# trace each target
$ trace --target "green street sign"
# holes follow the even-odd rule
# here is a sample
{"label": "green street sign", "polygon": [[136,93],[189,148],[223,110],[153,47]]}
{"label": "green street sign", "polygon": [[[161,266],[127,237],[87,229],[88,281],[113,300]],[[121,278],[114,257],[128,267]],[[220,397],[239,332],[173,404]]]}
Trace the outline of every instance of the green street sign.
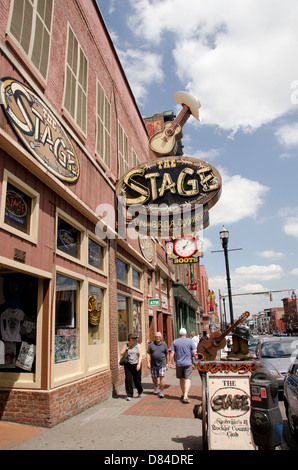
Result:
{"label": "green street sign", "polygon": [[149,299],[149,306],[160,306],[160,299]]}

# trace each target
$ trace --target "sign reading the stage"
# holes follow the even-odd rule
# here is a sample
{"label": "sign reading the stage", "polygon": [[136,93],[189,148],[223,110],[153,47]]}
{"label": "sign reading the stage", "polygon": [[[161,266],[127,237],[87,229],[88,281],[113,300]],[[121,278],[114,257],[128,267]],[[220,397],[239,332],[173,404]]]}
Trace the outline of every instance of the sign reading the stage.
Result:
{"label": "sign reading the stage", "polygon": [[29,152],[49,171],[61,180],[72,184],[78,180],[80,171],[79,166],[79,162],[74,148],[69,138],[65,129],[48,107],[33,90],[22,83],[10,77],[1,78],[1,101],[6,115],[14,130]]}
{"label": "sign reading the stage", "polygon": [[198,159],[184,156],[170,156],[160,159],[156,159],[139,165],[128,171],[120,180],[116,189],[118,201],[128,212],[132,218],[131,222],[141,233],[151,235],[156,234],[160,235],[177,233],[177,236],[186,231],[203,229],[209,225],[208,210],[218,201],[221,191],[221,177],[218,171],[208,163]]}

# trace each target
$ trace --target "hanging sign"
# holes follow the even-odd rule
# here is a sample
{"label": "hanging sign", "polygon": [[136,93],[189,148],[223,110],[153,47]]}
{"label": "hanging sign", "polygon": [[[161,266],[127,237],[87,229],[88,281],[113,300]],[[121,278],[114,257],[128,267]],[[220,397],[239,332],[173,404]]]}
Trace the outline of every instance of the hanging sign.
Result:
{"label": "hanging sign", "polygon": [[118,201],[132,217],[131,223],[143,233],[149,235],[168,233],[169,234],[193,231],[207,227],[209,223],[208,210],[218,201],[221,191],[221,177],[218,171],[208,163],[198,159],[184,156],[171,156],[160,159],[156,159],[139,165],[130,170],[119,180],[116,190]]}
{"label": "hanging sign", "polygon": [[79,162],[74,148],[64,128],[47,106],[33,90],[22,83],[12,78],[7,77],[0,79],[1,101],[5,113],[13,129],[26,147],[30,152],[44,167],[61,180],[66,182],[73,183],[78,180],[80,171],[79,166]]}

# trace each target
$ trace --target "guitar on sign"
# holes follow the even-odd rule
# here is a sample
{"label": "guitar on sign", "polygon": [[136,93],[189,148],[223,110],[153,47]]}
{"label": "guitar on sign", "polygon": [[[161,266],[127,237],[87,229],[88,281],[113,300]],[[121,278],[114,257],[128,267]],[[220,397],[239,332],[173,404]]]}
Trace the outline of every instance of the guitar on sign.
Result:
{"label": "guitar on sign", "polygon": [[183,106],[183,107],[176,119],[173,121],[166,122],[163,129],[149,138],[149,146],[152,151],[160,155],[166,156],[167,155],[172,155],[177,142],[182,139],[182,127],[192,114],[199,121],[199,116],[198,111],[201,105],[197,99],[187,92],[177,92],[174,96],[177,102]]}
{"label": "guitar on sign", "polygon": [[246,311],[223,333],[216,331],[212,333],[210,337],[206,340],[199,343],[197,348],[197,352],[200,360],[207,360],[211,361],[215,359],[218,351],[226,346],[226,341],[225,337],[240,323],[246,320],[250,314],[250,313]]}

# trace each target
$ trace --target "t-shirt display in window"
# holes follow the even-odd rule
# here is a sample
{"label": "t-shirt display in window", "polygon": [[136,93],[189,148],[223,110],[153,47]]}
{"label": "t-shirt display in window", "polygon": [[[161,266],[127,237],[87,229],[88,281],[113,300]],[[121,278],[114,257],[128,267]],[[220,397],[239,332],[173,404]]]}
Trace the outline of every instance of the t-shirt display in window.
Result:
{"label": "t-shirt display in window", "polygon": [[16,309],[8,308],[1,314],[0,323],[2,340],[4,341],[21,342],[21,337],[20,333],[21,327],[21,323],[24,317],[24,313],[21,309]]}

